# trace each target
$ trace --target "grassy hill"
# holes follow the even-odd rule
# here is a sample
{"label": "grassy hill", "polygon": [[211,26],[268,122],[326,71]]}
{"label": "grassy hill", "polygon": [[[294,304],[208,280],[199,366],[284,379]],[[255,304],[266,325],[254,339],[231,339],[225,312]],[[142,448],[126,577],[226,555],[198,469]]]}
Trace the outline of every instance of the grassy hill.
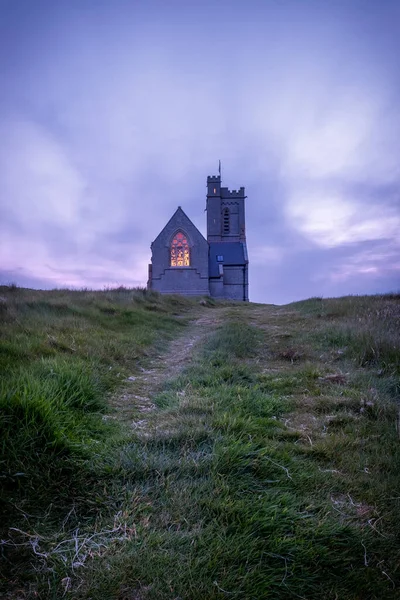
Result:
{"label": "grassy hill", "polygon": [[2,580],[0,591],[7,598],[173,599],[235,598],[382,599],[399,597],[400,473],[399,403],[400,395],[400,297],[396,295],[326,299],[315,298],[285,306],[219,303],[124,289],[100,292],[38,291],[0,287],[1,341],[0,451]]}

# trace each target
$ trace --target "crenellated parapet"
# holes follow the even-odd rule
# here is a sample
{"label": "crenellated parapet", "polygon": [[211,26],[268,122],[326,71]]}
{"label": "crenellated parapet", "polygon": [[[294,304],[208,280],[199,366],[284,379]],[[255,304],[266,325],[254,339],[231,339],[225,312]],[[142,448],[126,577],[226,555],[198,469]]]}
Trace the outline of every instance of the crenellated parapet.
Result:
{"label": "crenellated parapet", "polygon": [[245,189],[243,186],[236,190],[231,190],[227,187],[221,187],[221,177],[219,173],[218,177],[214,175],[207,177],[207,238],[208,242],[228,241],[234,243],[245,242]]}
{"label": "crenellated parapet", "polygon": [[221,187],[221,197],[224,198],[245,198],[245,188],[241,186],[239,190],[229,190],[229,188],[227,188],[223,187],[222,189]]}

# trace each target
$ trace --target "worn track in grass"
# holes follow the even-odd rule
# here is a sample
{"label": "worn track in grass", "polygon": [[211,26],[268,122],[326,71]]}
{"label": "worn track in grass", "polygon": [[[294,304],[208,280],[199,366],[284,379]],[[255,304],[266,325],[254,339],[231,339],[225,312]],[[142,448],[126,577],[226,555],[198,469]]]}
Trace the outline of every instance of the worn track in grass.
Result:
{"label": "worn track in grass", "polygon": [[223,309],[219,308],[218,311],[211,309],[209,314],[196,316],[182,334],[167,345],[164,351],[151,358],[142,366],[127,380],[125,389],[113,397],[110,402],[111,407],[117,411],[112,415],[105,416],[108,418],[113,418],[125,423],[135,429],[144,429],[147,424],[147,415],[157,409],[151,398],[158,392],[167,381],[174,378],[190,363],[194,350],[203,343],[207,336],[223,323],[226,313],[229,309]]}

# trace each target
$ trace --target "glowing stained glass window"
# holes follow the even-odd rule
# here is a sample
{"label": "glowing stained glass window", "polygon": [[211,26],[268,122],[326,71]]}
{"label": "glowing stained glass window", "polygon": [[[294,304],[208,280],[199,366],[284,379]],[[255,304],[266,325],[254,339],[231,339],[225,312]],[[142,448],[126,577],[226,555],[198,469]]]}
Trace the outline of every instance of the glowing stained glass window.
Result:
{"label": "glowing stained glass window", "polygon": [[186,236],[182,232],[178,232],[174,237],[171,243],[171,267],[181,267],[190,266],[190,256],[189,245]]}

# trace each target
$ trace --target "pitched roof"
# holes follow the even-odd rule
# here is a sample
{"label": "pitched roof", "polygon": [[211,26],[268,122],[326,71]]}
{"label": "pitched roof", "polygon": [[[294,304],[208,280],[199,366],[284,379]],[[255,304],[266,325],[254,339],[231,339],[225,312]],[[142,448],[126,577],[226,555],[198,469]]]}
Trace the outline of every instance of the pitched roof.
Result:
{"label": "pitched roof", "polygon": [[[245,266],[248,261],[244,243],[240,242],[217,242],[209,244],[209,277],[219,277],[219,271],[218,264],[220,262],[224,265],[231,266]],[[217,259],[218,256],[222,256],[224,260],[218,261]]]}
{"label": "pitched roof", "polygon": [[201,236],[206,243],[206,241],[204,237],[198,229],[193,223],[180,206],[179,205],[175,213],[171,217],[164,227],[157,236],[153,242],[153,243],[164,234],[164,231],[169,229],[170,224],[175,220],[181,220],[185,221],[191,227],[195,229],[199,236]]}

